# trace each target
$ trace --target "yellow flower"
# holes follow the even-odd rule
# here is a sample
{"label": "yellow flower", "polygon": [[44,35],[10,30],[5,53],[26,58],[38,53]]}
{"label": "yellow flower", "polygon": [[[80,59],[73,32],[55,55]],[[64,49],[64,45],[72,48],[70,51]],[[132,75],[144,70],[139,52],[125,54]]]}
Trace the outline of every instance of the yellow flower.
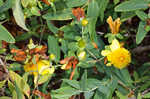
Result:
{"label": "yellow flower", "polygon": [[117,34],[119,31],[121,23],[120,18],[118,18],[114,21],[113,21],[111,16],[109,16],[107,20],[107,24],[108,23],[111,30],[112,34]]}
{"label": "yellow flower", "polygon": [[122,47],[121,46],[119,42],[115,39],[116,40],[113,40],[111,45],[110,46],[110,50],[103,50],[101,53],[102,55],[107,57],[107,59],[109,62],[109,63],[105,65],[110,66],[112,64],[117,68],[121,69],[127,66],[131,61],[131,57],[130,52],[126,49]]}
{"label": "yellow flower", "polygon": [[29,72],[35,76],[39,75],[38,74],[42,75],[53,74],[55,70],[56,69],[52,66],[51,65],[49,61],[45,60],[39,60],[36,64],[30,63],[25,64],[24,67],[25,72]]}
{"label": "yellow flower", "polygon": [[84,18],[84,20],[83,18],[81,22],[82,26],[86,26],[88,24],[88,20]]}

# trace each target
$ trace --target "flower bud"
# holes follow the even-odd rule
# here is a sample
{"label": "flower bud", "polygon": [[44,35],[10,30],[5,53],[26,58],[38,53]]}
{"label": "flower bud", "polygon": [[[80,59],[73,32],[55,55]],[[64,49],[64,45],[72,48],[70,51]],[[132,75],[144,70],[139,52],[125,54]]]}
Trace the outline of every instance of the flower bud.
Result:
{"label": "flower bud", "polygon": [[84,18],[84,20],[83,18],[81,22],[82,26],[86,26],[88,24],[88,20]]}
{"label": "flower bud", "polygon": [[80,51],[77,56],[78,56],[79,60],[85,60],[86,58],[86,52],[84,51]]}

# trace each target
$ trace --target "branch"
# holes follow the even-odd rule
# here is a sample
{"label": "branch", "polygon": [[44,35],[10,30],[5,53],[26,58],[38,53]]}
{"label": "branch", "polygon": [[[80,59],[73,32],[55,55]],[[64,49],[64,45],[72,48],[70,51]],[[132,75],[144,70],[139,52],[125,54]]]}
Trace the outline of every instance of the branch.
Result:
{"label": "branch", "polygon": [[132,50],[133,53],[142,53],[142,52],[150,50],[150,45],[146,46],[141,46],[137,47]]}

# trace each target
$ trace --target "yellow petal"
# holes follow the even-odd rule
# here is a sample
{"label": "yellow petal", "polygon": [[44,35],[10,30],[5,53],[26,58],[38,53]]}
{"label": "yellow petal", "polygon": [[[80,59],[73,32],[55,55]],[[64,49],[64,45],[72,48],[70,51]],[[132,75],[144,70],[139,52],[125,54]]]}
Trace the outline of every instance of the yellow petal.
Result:
{"label": "yellow petal", "polygon": [[111,16],[109,16],[107,20],[107,24],[108,23],[112,33],[116,32],[115,31],[115,26],[113,25],[115,25],[113,21]]}
{"label": "yellow petal", "polygon": [[61,67],[61,69],[65,69],[67,65],[68,64],[63,64]]}
{"label": "yellow petal", "polygon": [[117,18],[114,23],[115,25],[115,33],[116,35],[119,31],[121,23],[120,18]]}
{"label": "yellow petal", "polygon": [[106,56],[110,54],[111,52],[108,50],[102,50],[101,54],[102,56]]}
{"label": "yellow petal", "polygon": [[41,67],[40,72],[39,70],[39,74],[44,75],[49,74],[53,74],[55,70],[56,69],[52,66],[53,67]]}
{"label": "yellow petal", "polygon": [[113,65],[111,63],[107,63],[106,66],[110,66],[109,67]]}
{"label": "yellow petal", "polygon": [[120,42],[119,44],[118,40],[114,39],[112,42],[112,44],[110,46],[111,51],[113,51],[119,48],[120,48]]}

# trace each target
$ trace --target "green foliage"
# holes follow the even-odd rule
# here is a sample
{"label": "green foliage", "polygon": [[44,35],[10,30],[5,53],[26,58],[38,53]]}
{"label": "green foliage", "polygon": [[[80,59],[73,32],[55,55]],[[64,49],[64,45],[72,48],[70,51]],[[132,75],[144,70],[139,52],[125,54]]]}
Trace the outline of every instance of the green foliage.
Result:
{"label": "green foliage", "polygon": [[7,2],[6,0],[4,4],[0,6],[0,10],[1,8],[0,13],[1,13],[8,10],[9,9],[13,6],[15,0],[7,0]]}
{"label": "green foliage", "polygon": [[[150,27],[150,12],[148,12],[150,0],[113,0],[113,3],[109,0],[0,0],[0,64],[4,69],[6,77],[4,75],[4,80],[0,81],[0,88],[5,89],[5,96],[0,97],[0,99],[19,99],[30,98],[38,99],[39,97],[44,98],[49,95],[54,99],[69,99],[72,97],[87,99],[126,99],[131,97],[139,99],[146,98],[150,98],[150,93],[145,91],[150,87],[149,75],[150,76],[149,70],[150,62],[144,63],[137,62],[136,57],[140,58],[133,52],[139,44],[142,46],[150,43],[144,42],[144,38],[149,35]],[[112,47],[119,49],[126,49],[132,57],[128,67],[124,67],[123,69],[119,69],[113,66],[114,64],[113,59],[109,59],[112,52]],[[40,60],[47,60],[50,64],[49,68],[43,68],[47,64],[45,63],[40,71],[34,69],[39,68],[37,63]],[[118,52],[114,59],[122,64],[125,59],[124,53],[122,53],[120,58]],[[53,65],[55,73],[43,75],[36,72],[47,70],[45,73],[50,73]],[[33,70],[26,72],[24,65],[28,65]],[[115,38],[119,41],[119,47],[112,43]],[[101,51],[108,51],[109,55],[103,55]],[[149,57],[149,53],[147,51],[144,55]],[[82,24],[83,20],[86,20],[87,24]],[[115,29],[118,33],[110,33]],[[109,62],[113,65],[111,67],[107,66]],[[106,19],[110,16],[112,16],[112,20]],[[23,61],[17,60],[17,58],[23,58]],[[13,53],[14,49],[16,51],[17,48],[17,52]],[[37,96],[36,91],[39,92]],[[37,65],[36,68],[33,64]],[[8,44],[10,43],[16,43],[14,44]],[[37,73],[35,76],[34,73]]]}
{"label": "green foliage", "polygon": [[148,4],[149,4],[147,0],[141,0],[143,1],[139,0],[128,0],[130,1],[126,1],[117,6],[116,5],[115,11],[120,12],[134,11],[136,10],[143,9],[147,9],[148,8]]}
{"label": "green foliage", "polygon": [[28,30],[25,24],[24,15],[22,11],[21,5],[20,4],[20,0],[15,0],[15,3],[13,7],[12,6],[13,14],[13,15],[17,24],[21,27],[27,31],[28,31]]}
{"label": "green foliage", "polygon": [[139,25],[138,31],[136,37],[136,43],[139,44],[141,43],[145,36],[146,36],[147,32],[145,29],[145,27],[146,23],[142,21],[141,21]]}
{"label": "green foliage", "polygon": [[0,40],[3,40],[10,43],[15,43],[15,39],[14,38],[7,30],[8,29],[4,29],[6,28],[0,24],[0,33],[1,37],[0,35]]}
{"label": "green foliage", "polygon": [[58,40],[54,37],[53,36],[49,36],[48,39],[48,50],[49,54],[54,54],[56,57],[56,62],[58,62],[60,58],[60,49],[58,44]]}
{"label": "green foliage", "polygon": [[66,9],[65,9],[61,11],[57,11],[55,15],[55,13],[48,13],[44,15],[43,16],[44,19],[49,20],[67,20],[72,19],[72,13],[70,8]]}

